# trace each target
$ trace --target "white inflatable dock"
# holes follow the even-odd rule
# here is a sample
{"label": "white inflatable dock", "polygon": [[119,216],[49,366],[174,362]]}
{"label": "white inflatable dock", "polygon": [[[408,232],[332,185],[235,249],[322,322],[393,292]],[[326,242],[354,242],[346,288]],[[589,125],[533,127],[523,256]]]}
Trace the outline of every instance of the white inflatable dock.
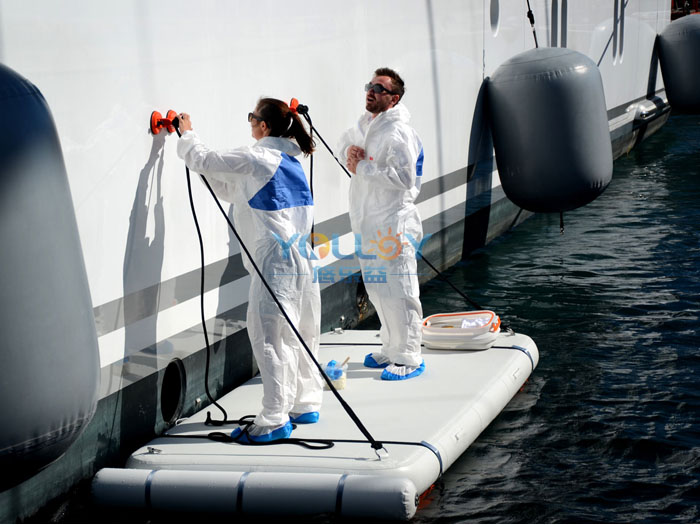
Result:
{"label": "white inflatable dock", "polygon": [[[291,438],[337,440],[332,448],[312,449],[293,444],[247,445],[195,437],[217,432],[230,433],[236,425],[221,427],[204,425],[207,410],[216,420],[222,413],[212,405],[173,427],[163,436],[132,453],[124,469],[101,469],[93,479],[93,497],[97,503],[110,506],[151,508],[156,510],[281,515],[307,515],[334,513],[345,516],[406,521],[414,515],[419,498],[470,445],[520,389],[538,363],[538,350],[532,339],[525,335],[500,333],[493,347],[483,351],[422,349],[427,369],[421,376],[405,381],[381,381],[381,371],[363,367],[364,355],[379,348],[378,331],[341,331],[323,334],[319,362],[349,360],[345,388],[339,391],[375,440],[383,443],[384,449],[375,451],[332,393],[326,389],[319,423],[297,426]],[[263,388],[259,375],[217,401],[232,419],[259,412]]]}

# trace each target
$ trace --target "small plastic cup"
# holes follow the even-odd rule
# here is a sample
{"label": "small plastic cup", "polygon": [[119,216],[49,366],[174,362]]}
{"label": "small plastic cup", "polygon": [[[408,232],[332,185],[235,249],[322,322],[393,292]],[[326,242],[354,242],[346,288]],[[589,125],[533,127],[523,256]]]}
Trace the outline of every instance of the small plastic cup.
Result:
{"label": "small plastic cup", "polygon": [[[344,389],[346,385],[347,375],[347,364],[340,367],[335,360],[331,360],[324,366],[324,371],[331,381],[336,390]],[[330,390],[330,389],[326,383],[323,389]]]}

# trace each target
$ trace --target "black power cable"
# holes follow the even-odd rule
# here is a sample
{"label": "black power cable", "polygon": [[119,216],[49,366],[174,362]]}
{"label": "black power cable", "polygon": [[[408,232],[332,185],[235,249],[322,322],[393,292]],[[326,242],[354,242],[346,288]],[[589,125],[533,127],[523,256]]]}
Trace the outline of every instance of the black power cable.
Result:
{"label": "black power cable", "polygon": [[[200,314],[206,348],[206,354],[205,377],[204,381],[205,387],[205,392],[208,398],[213,405],[220,409],[223,414],[223,421],[212,420],[209,412],[207,412],[207,423],[214,425],[222,425],[228,422],[227,417],[227,413],[223,407],[218,404],[210,392],[209,387],[209,373],[211,354],[211,349],[206,324],[206,320],[204,308],[205,266],[204,246],[201,231],[196,212],[191,189],[191,180],[189,170],[186,170],[186,176],[190,206],[198,237],[200,250],[201,269],[200,274]],[[161,120],[158,124],[165,128],[164,121],[168,125],[172,124],[178,135],[181,136],[179,129],[179,120],[176,116],[173,121],[168,121]],[[175,112],[171,111],[167,112],[170,119],[170,114]],[[153,133],[158,133],[152,127]]]}
{"label": "black power cable", "polygon": [[[312,450],[326,450],[334,447],[336,443],[363,444],[368,441],[363,440],[324,438],[288,438],[267,442],[239,442],[236,438],[232,438],[229,433],[221,432],[211,432],[207,434],[166,434],[160,437],[175,439],[190,439],[209,440],[224,443],[235,443],[246,446],[267,446],[283,444],[297,445]],[[418,442],[404,441],[391,441],[382,441],[383,444],[396,445],[417,446],[426,448],[434,454],[439,464],[439,470],[438,479],[442,476],[444,468],[443,460],[439,451],[435,446],[425,441]],[[249,424],[249,421],[243,421],[247,418],[252,418],[256,416],[246,416],[240,420],[241,424]]]}
{"label": "black power cable", "polygon": [[302,115],[305,119],[309,125],[311,131],[316,133],[320,140],[349,178],[353,177],[352,176],[345,167],[340,161],[318,131],[313,125],[312,121],[308,112],[309,108],[305,105],[299,104],[297,108],[298,113]]}
{"label": "black power cable", "polygon": [[527,4],[528,8],[527,17],[529,19],[535,43],[535,47],[538,48],[538,44],[535,25],[535,20],[534,15],[530,6],[530,2],[531,1],[527,0]]}
{"label": "black power cable", "polygon": [[[200,278],[200,311],[201,321],[205,339],[206,349],[205,386],[205,391],[211,403],[221,410],[223,414],[223,421],[219,422],[212,420],[208,411],[206,419],[214,424],[224,424],[227,420],[227,414],[224,408],[217,403],[211,394],[209,390],[208,380],[210,363],[210,357],[211,351],[206,322],[204,306],[205,268],[204,246],[201,231],[196,212],[192,193],[190,172],[187,168],[186,175],[187,185],[190,205],[199,241],[201,265]],[[179,137],[180,135],[178,125],[175,125]]]}

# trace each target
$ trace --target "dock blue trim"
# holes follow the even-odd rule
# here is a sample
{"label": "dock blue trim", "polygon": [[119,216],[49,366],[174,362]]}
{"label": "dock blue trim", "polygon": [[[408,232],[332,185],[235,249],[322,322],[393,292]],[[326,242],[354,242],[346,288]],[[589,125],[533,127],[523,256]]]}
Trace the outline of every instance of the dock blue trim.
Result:
{"label": "dock blue trim", "polygon": [[510,349],[514,349],[522,352],[526,355],[527,355],[530,361],[532,369],[531,372],[535,370],[535,366],[533,358],[528,349],[525,348],[517,345],[513,345],[511,346],[493,346],[492,348]]}
{"label": "dock blue trim", "polygon": [[243,493],[245,482],[250,473],[251,472],[244,472],[241,476],[238,483],[237,492],[236,506],[236,510],[239,514],[243,512]]}
{"label": "dock blue trim", "polygon": [[348,474],[343,474],[340,478],[338,482],[336,498],[335,512],[337,515],[341,515],[343,492],[345,487],[345,483],[348,476]]}
{"label": "dock blue trim", "polygon": [[147,509],[151,509],[151,492],[152,482],[155,474],[158,470],[151,470],[148,475],[145,481],[144,490],[145,501],[145,505]]}
{"label": "dock blue trim", "polygon": [[420,444],[432,451],[436,456],[438,460],[439,464],[439,468],[440,470],[438,477],[439,478],[442,476],[443,472],[443,463],[439,450],[433,445],[425,441],[421,441]]}

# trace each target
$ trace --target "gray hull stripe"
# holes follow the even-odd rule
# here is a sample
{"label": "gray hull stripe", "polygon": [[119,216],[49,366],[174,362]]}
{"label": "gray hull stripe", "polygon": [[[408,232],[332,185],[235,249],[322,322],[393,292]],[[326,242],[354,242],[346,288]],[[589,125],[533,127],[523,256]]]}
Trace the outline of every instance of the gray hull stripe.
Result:
{"label": "gray hull stripe", "polygon": [[[98,337],[119,329],[151,316],[174,305],[191,299],[199,295],[200,289],[200,268],[131,293],[127,293],[124,297],[93,308]],[[240,254],[234,254],[228,258],[206,266],[205,273],[205,292],[215,289],[246,276],[247,273],[243,267]]]}
{"label": "gray hull stripe", "polygon": [[[98,337],[102,336],[141,320],[157,314],[161,311],[198,296],[200,292],[200,270],[196,269],[181,275],[127,294],[123,297],[93,308]],[[249,275],[242,264],[241,253],[236,253],[227,258],[205,266],[205,292],[213,290]],[[422,187],[418,203],[466,183],[467,168],[463,168],[437,179],[425,182]],[[351,231],[349,215],[345,213],[316,225],[315,232],[325,234],[330,238],[333,235],[343,235]],[[454,223],[455,208],[424,221],[424,232],[434,233],[440,230],[439,224]],[[462,204],[456,207],[461,209],[463,219],[465,206]],[[427,225],[433,223],[438,226],[425,229]]]}
{"label": "gray hull stripe", "polygon": [[[199,269],[129,293],[123,297],[93,308],[98,337],[109,333],[151,316],[176,304],[189,300],[200,294]],[[491,176],[478,176],[478,171],[467,187],[468,198],[466,206],[460,204],[424,221],[424,232],[433,234],[456,222],[455,216],[461,208],[464,214],[458,221],[504,196],[501,187],[491,190]],[[241,262],[241,253],[236,253],[225,259],[211,264],[206,267],[205,291],[210,291],[248,275]],[[464,184],[468,176],[476,166],[470,165],[432,180],[424,182],[416,202],[420,203]],[[330,237],[334,235],[343,235],[351,231],[349,215],[345,213],[316,225],[315,231]],[[630,104],[651,99],[645,96],[608,110],[608,119],[611,120],[625,113]],[[491,167],[495,168],[495,161],[490,167],[487,162],[480,162],[479,166],[484,165],[488,175]],[[655,92],[656,97],[665,95],[665,88]],[[232,245],[237,244],[232,240]]]}

